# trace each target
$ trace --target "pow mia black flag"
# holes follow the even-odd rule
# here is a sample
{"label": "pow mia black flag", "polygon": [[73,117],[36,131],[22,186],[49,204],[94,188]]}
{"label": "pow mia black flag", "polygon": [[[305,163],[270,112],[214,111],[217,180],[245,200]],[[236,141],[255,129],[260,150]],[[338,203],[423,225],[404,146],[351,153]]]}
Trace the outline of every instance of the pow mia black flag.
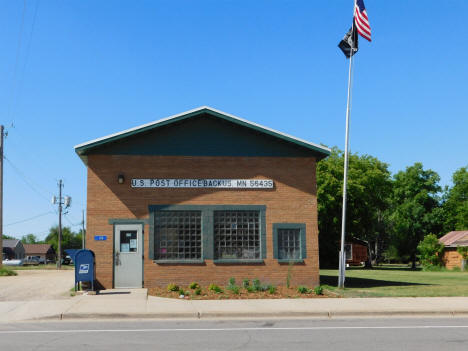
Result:
{"label": "pow mia black flag", "polygon": [[356,26],[352,26],[352,27],[345,35],[338,45],[338,46],[343,52],[346,57],[349,58],[355,54],[358,50],[358,37],[357,33]]}

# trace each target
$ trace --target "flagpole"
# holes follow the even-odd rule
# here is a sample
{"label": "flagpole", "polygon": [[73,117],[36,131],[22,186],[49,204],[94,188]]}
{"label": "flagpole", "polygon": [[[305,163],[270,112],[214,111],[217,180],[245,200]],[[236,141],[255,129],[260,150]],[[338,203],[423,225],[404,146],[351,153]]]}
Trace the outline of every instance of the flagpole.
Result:
{"label": "flagpole", "polygon": [[[342,215],[341,240],[340,252],[339,257],[339,273],[338,288],[344,288],[345,275],[346,265],[346,255],[344,250],[345,240],[346,218],[347,190],[348,165],[349,161],[349,124],[351,108],[352,90],[352,76],[353,58],[354,54],[353,52],[353,48],[351,48],[351,53],[349,65],[348,82],[347,100],[346,121],[345,142],[344,165],[343,192]],[[353,33],[353,27],[350,32]]]}

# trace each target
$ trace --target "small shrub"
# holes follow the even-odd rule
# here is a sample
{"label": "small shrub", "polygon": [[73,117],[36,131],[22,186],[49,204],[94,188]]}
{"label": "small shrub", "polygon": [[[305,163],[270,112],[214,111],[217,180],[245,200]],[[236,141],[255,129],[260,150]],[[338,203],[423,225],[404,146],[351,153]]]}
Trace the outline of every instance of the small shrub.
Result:
{"label": "small shrub", "polygon": [[168,283],[167,290],[169,292],[175,292],[179,291],[179,287],[175,284],[174,283],[170,283],[169,285]]}
{"label": "small shrub", "polygon": [[454,272],[461,272],[461,270],[462,272],[461,267],[456,266],[452,268],[451,271]]}
{"label": "small shrub", "polygon": [[240,289],[239,286],[233,285],[231,286],[229,286],[228,289],[229,290],[234,294],[238,295],[240,293]]}
{"label": "small shrub", "polygon": [[288,270],[286,280],[286,286],[289,290],[290,287],[290,284],[292,276],[292,271],[294,264],[291,260],[288,265]]}
{"label": "small shrub", "polygon": [[424,239],[418,244],[417,249],[419,253],[418,257],[424,269],[430,266],[441,266],[442,262],[442,258],[444,247],[444,245],[439,242],[436,235],[432,234],[429,234],[424,237]]}
{"label": "small shrub", "polygon": [[201,288],[196,288],[195,291],[195,295],[201,295],[202,291]]}
{"label": "small shrub", "polygon": [[194,282],[192,282],[189,286],[190,289],[195,290],[199,288],[200,287],[198,283]]}
{"label": "small shrub", "polygon": [[209,290],[213,291],[217,293],[221,293],[223,292],[222,288],[217,285],[212,283],[212,284],[209,285]]}
{"label": "small shrub", "polygon": [[271,294],[275,294],[277,289],[275,286],[270,284],[267,288],[269,293]]}
{"label": "small shrub", "polygon": [[182,296],[187,296],[188,294],[188,292],[186,292],[182,289],[180,289],[179,292],[179,296],[184,295]]}
{"label": "small shrub", "polygon": [[250,280],[246,278],[244,278],[242,284],[244,289],[248,289],[246,288],[250,286]]}
{"label": "small shrub", "polygon": [[17,274],[18,273],[14,271],[7,267],[4,267],[0,268],[0,276],[16,276]]}
{"label": "small shrub", "polygon": [[247,289],[247,292],[251,293],[256,291],[254,287],[252,286],[247,286],[246,291]]}
{"label": "small shrub", "polygon": [[319,286],[314,287],[314,291],[315,295],[323,295],[323,287],[319,285]]}
{"label": "small shrub", "polygon": [[261,291],[262,289],[261,284],[259,279],[254,279],[252,282],[252,287],[253,287],[255,291]]}
{"label": "small shrub", "polygon": [[229,280],[229,285],[234,286],[236,285],[236,282],[234,277],[231,277]]}
{"label": "small shrub", "polygon": [[299,292],[301,294],[305,294],[309,293],[309,289],[305,286],[301,286],[303,285],[297,287],[297,292]]}

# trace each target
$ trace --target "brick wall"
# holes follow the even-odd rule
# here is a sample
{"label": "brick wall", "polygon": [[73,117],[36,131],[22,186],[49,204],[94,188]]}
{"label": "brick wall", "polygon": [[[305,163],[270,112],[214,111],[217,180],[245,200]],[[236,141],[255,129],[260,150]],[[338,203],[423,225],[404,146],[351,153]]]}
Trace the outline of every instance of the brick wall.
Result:
{"label": "brick wall", "polygon": [[[244,278],[259,278],[262,282],[285,285],[289,264],[279,264],[273,257],[272,223],[283,222],[306,223],[306,236],[307,257],[302,264],[295,265],[291,270],[292,285],[304,284],[310,286],[319,285],[319,275],[316,182],[315,175],[316,165],[315,158],[231,157],[136,156],[112,155],[88,155],[87,226],[87,247],[96,253],[96,272],[99,283],[106,288],[112,288],[113,275],[113,226],[108,223],[109,218],[134,219],[149,219],[148,205],[163,204],[208,205],[266,205],[267,256],[263,264],[214,264],[212,260],[206,260],[204,265],[169,265],[157,264],[148,258],[149,225],[145,225],[144,246],[144,279],[145,287],[164,286],[171,282],[183,285],[196,281],[202,284],[215,283],[225,285],[230,277],[235,277],[239,282]],[[275,189],[254,189],[250,190],[222,189],[167,189],[131,188],[130,184],[131,178],[215,178],[274,179]],[[108,241],[94,241],[94,235],[108,235]],[[118,184],[117,176],[121,173],[125,175],[125,184]]]}
{"label": "brick wall", "polygon": [[443,262],[447,269],[452,269],[456,267],[457,267],[461,268],[462,262],[462,256],[458,253],[456,248],[452,248],[448,247],[444,249],[443,259],[442,257]]}

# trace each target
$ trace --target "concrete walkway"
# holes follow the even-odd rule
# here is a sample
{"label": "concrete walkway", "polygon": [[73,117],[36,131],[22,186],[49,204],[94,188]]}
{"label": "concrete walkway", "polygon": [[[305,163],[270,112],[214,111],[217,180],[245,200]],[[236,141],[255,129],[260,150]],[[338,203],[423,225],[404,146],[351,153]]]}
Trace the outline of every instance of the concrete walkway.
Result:
{"label": "concrete walkway", "polygon": [[95,295],[82,295],[68,299],[33,301],[10,301],[0,302],[0,322],[6,322],[32,320],[111,319],[119,319],[128,318],[137,319],[142,318],[165,319],[235,318],[287,318],[302,317],[315,318],[405,316],[436,316],[440,317],[455,316],[468,316],[468,297],[399,298],[347,298],[293,299],[229,300],[184,300],[147,296],[147,289],[132,289],[128,290],[107,290]]}

